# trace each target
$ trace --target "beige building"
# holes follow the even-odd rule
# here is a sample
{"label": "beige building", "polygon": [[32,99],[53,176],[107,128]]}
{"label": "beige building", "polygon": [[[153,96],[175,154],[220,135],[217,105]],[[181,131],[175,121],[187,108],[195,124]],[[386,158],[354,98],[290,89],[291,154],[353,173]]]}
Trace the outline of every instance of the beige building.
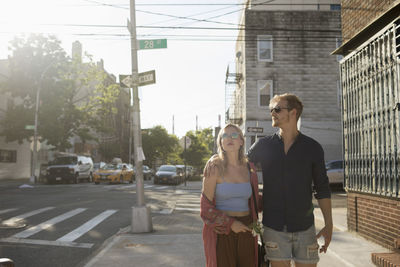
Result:
{"label": "beige building", "polygon": [[258,137],[273,134],[277,129],[271,127],[271,117],[268,106],[271,98],[276,94],[293,93],[301,98],[305,107],[299,125],[300,130],[320,142],[325,150],[325,160],[342,159],[342,152],[340,108],[340,83],[338,58],[330,54],[338,45],[341,36],[340,19],[340,1],[320,1],[316,0],[302,1],[277,0],[270,3],[249,0],[246,7],[241,16],[240,23],[242,29],[237,37],[235,66],[230,66],[227,72],[226,89],[226,121],[238,124],[245,133],[247,150],[252,145]]}

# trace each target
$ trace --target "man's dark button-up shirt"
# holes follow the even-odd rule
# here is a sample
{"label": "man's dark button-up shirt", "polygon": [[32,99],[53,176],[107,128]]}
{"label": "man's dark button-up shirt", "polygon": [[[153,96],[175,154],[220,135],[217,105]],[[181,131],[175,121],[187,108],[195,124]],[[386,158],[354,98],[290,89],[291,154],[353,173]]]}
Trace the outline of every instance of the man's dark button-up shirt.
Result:
{"label": "man's dark button-up shirt", "polygon": [[306,230],[314,223],[313,206],[312,200],[313,184],[315,191],[314,195],[317,199],[330,198],[329,180],[326,174],[323,149],[319,143],[313,139],[300,133],[286,154],[285,154],[283,141],[279,133],[259,139],[250,149],[248,153],[248,158],[252,162],[261,164],[263,176],[263,224],[278,231],[282,231],[286,225],[288,232],[296,232]]}

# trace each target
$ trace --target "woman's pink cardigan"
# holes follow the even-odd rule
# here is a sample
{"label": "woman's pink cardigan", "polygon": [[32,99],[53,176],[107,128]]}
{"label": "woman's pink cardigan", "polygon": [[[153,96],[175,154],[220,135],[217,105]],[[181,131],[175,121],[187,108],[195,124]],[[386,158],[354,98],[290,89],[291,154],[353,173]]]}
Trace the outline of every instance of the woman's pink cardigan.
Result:
{"label": "woman's pink cardigan", "polygon": [[[231,226],[234,221],[234,219],[228,216],[221,211],[215,208],[215,196],[212,202],[203,194],[201,196],[200,215],[204,223],[203,230],[203,240],[207,267],[217,267],[216,242],[217,244],[217,233],[213,230],[217,227],[219,232],[227,234],[231,231]],[[250,167],[250,181],[253,189],[257,198],[257,206],[260,212],[262,210],[260,198],[258,191],[258,181],[257,174],[253,163],[249,163]],[[258,212],[255,211],[253,196],[253,193],[249,201],[249,207],[253,221],[256,221],[258,218]],[[257,243],[257,239],[255,236],[254,240],[255,250],[255,259],[256,264],[255,267],[257,267],[258,256]]]}

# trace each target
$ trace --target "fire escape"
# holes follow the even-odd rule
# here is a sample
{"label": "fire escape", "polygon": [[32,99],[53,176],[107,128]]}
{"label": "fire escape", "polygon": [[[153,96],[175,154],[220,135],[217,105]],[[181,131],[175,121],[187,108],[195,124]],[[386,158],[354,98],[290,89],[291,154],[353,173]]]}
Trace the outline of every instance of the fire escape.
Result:
{"label": "fire escape", "polygon": [[235,123],[233,124],[241,125],[243,121],[243,115],[242,111],[243,107],[243,94],[241,93],[241,89],[240,84],[244,76],[240,73],[230,73],[229,70],[230,68],[228,64],[227,69],[225,83],[225,123]]}

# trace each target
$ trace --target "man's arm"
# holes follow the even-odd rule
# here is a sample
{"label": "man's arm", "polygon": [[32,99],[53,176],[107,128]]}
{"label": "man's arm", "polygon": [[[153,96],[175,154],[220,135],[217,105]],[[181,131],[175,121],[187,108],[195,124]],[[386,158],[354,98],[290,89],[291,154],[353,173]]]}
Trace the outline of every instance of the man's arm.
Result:
{"label": "man's arm", "polygon": [[327,250],[332,238],[333,227],[332,212],[331,199],[329,198],[325,198],[321,199],[317,199],[318,203],[323,215],[325,224],[325,227],[321,229],[321,230],[317,235],[317,239],[322,236],[323,236],[325,241],[324,245],[323,245],[320,250],[320,254],[322,252],[326,253]]}

